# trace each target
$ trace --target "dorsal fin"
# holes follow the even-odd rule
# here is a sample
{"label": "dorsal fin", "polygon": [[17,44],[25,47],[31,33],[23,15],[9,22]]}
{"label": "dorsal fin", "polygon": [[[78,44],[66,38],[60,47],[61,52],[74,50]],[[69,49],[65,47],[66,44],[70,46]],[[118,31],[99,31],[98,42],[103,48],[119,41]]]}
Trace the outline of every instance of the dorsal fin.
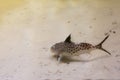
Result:
{"label": "dorsal fin", "polygon": [[71,33],[65,40],[64,42],[69,43],[71,43]]}

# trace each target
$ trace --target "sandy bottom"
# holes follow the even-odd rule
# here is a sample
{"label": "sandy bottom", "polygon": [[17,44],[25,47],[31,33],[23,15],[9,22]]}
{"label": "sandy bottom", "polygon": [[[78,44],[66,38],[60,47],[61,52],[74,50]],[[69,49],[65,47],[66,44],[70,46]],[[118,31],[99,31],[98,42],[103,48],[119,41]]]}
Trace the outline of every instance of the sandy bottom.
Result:
{"label": "sandy bottom", "polygon": [[[88,3],[88,5],[84,6],[77,7],[70,9],[68,7],[60,13],[58,9],[58,12],[51,11],[47,11],[48,9],[45,10],[44,13],[38,12],[42,9],[38,8],[41,6],[36,6],[37,2],[36,4],[30,3],[29,4],[21,8],[11,12],[4,19],[3,24],[1,24],[0,35],[0,80],[68,80],[97,79],[112,79],[110,80],[120,79],[120,26],[119,28],[120,23],[120,19],[118,14],[120,14],[120,10],[119,10],[118,6],[114,5],[113,6],[109,5],[106,7],[97,6],[97,8],[95,7],[89,7],[93,5],[92,3]],[[112,55],[111,56],[106,53],[99,50],[95,50],[90,54],[85,54],[78,57],[74,57],[74,59],[73,60],[69,60],[69,64],[63,62],[63,63],[58,64],[58,63],[55,58],[52,57],[52,53],[50,51],[50,47],[54,44],[58,42],[62,41],[71,33],[72,35],[72,41],[77,42],[75,43],[83,42],[87,42],[93,44],[97,44],[104,39],[105,35],[105,34],[109,33],[110,35],[109,39],[104,43],[103,47],[112,53]],[[31,5],[35,6],[33,9]],[[78,10],[81,9],[80,11]]]}

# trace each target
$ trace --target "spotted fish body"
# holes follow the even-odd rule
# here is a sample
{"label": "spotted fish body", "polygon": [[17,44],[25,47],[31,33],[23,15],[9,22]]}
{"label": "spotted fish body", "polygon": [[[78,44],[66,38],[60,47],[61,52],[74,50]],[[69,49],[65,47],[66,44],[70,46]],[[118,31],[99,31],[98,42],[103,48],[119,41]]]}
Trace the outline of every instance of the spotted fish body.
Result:
{"label": "spotted fish body", "polygon": [[102,48],[102,44],[109,36],[106,37],[102,42],[95,46],[91,45],[93,44],[85,43],[75,44],[75,43],[71,41],[71,35],[69,35],[64,42],[57,43],[51,47],[51,51],[54,52],[57,57],[58,61],[60,61],[63,55],[64,56],[79,56],[80,54],[89,53],[93,50],[98,49],[100,49],[108,53],[109,55],[110,53],[108,51]]}
{"label": "spotted fish body", "polygon": [[[65,43],[61,42],[61,43],[56,44],[56,48],[57,47],[59,48],[55,50],[59,51],[57,52],[66,56],[77,56],[81,54],[82,54],[82,52],[88,51],[94,48],[96,48],[90,44],[86,43],[74,44],[76,43]],[[57,46],[58,45],[60,46]]]}

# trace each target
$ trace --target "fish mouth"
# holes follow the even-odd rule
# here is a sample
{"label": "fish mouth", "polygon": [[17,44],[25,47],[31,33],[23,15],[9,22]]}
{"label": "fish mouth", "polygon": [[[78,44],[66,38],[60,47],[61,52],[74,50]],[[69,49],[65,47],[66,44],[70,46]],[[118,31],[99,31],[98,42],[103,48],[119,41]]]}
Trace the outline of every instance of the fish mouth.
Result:
{"label": "fish mouth", "polygon": [[51,52],[54,52],[54,48],[53,45],[50,49]]}
{"label": "fish mouth", "polygon": [[51,53],[55,55],[56,52],[53,48],[52,46],[50,49]]}

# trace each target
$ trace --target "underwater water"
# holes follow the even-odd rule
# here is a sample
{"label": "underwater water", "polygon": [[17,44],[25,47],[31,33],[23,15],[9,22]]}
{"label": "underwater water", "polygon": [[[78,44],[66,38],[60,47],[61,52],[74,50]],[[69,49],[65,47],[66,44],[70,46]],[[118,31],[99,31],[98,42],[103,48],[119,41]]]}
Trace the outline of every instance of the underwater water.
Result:
{"label": "underwater water", "polygon": [[[45,0],[14,0],[10,1],[6,0],[4,1],[0,1],[0,12],[1,10],[0,17],[0,80],[69,80],[92,79],[120,79],[120,52],[119,48],[120,48],[119,41],[120,35],[120,1],[116,0],[91,0],[93,1],[87,0],[49,0],[51,1]],[[103,47],[113,54],[110,56],[104,52],[97,50],[93,51],[91,54],[87,54],[76,57],[77,61],[71,61],[70,64],[62,63],[58,64],[56,59],[51,58],[52,54],[50,47],[57,42],[64,41],[69,34],[71,34],[72,41],[76,43],[85,42],[95,45],[102,41],[106,35],[110,34],[110,36],[103,45]]]}

